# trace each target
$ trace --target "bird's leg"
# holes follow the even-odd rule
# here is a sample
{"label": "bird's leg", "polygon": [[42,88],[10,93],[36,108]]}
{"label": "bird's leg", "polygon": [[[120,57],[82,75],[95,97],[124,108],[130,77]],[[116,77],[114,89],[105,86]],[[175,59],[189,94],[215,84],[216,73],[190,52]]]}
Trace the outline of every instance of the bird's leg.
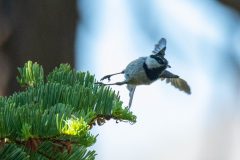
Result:
{"label": "bird's leg", "polygon": [[111,83],[105,84],[107,83],[97,82],[94,84],[107,85],[120,85],[127,84],[127,81],[123,81],[121,82]]}
{"label": "bird's leg", "polygon": [[108,81],[110,81],[110,77],[111,77],[118,74],[124,74],[124,71],[120,72],[112,74],[107,75],[101,78],[100,81],[103,81],[104,79],[108,79]]}

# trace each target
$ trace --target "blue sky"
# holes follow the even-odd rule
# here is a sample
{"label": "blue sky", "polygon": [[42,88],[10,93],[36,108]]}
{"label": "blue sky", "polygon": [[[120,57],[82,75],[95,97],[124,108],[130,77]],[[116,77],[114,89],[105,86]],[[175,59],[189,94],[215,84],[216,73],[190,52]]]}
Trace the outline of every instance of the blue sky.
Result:
{"label": "blue sky", "polygon": [[[142,160],[149,159],[154,160],[165,159],[172,160],[219,159],[236,160],[240,158],[238,151],[240,139],[238,126],[239,122],[239,112],[236,106],[240,106],[236,89],[238,82],[230,62],[229,55],[240,58],[239,39],[240,35],[239,22],[239,17],[230,10],[214,1],[179,1],[173,0],[165,1],[151,0],[147,1],[107,0],[81,0],[79,4],[82,16],[82,22],[79,26],[76,44],[77,64],[77,69],[84,71],[88,70],[99,79],[104,75],[121,71],[131,61],[141,56],[149,56],[156,42],[162,37],[167,38],[167,47],[166,56],[171,66],[170,71],[180,76],[190,84],[192,91],[192,95],[187,95],[164,82],[158,81],[149,86],[141,86],[137,87],[131,110],[138,116],[137,123],[133,125],[123,123],[117,124],[113,121],[94,129],[99,134],[97,143],[93,148],[97,150],[99,160],[130,160],[135,159]],[[113,88],[119,91],[124,104],[128,105],[128,92],[125,86],[114,86]],[[120,81],[124,77],[118,76],[112,81]],[[219,146],[228,146],[229,150]]]}

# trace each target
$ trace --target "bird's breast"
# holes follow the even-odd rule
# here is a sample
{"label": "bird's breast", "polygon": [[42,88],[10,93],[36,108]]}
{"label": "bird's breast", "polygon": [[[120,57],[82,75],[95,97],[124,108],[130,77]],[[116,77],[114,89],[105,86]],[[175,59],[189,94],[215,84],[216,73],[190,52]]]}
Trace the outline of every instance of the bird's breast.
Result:
{"label": "bird's breast", "polygon": [[143,84],[147,85],[152,83],[153,81],[149,79],[143,67],[143,65],[146,59],[146,57],[141,57],[135,60],[130,63],[129,64],[124,71],[125,71],[125,78],[128,82],[129,84],[138,85],[143,85]]}

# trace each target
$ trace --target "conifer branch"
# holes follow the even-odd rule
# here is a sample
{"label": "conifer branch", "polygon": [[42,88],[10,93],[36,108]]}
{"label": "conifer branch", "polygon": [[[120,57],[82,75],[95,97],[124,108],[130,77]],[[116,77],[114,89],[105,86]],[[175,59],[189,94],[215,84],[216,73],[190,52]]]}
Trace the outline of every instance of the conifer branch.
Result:
{"label": "conifer branch", "polygon": [[128,109],[124,107],[119,95],[109,87],[96,85],[94,76],[87,72],[78,72],[70,67],[68,64],[62,64],[47,75],[44,75],[43,67],[38,64],[28,61],[22,68],[18,68],[19,74],[17,80],[21,86],[26,90],[15,93],[11,96],[7,97],[0,97],[0,159],[27,159],[31,156],[31,159],[73,159],[92,160],[95,156],[95,151],[88,150],[88,147],[93,145],[96,141],[96,137],[89,132],[95,124],[102,125],[107,121],[111,119],[116,120],[116,122],[125,122],[136,123],[136,117]]}

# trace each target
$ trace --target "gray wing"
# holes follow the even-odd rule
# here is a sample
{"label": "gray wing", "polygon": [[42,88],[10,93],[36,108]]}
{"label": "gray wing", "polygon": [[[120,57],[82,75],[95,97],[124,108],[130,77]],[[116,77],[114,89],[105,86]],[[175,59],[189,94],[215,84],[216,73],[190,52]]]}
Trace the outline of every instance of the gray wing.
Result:
{"label": "gray wing", "polygon": [[152,52],[155,54],[160,54],[164,56],[165,54],[166,47],[166,43],[167,43],[165,38],[161,38],[157,44],[155,46],[154,50]]}
{"label": "gray wing", "polygon": [[166,80],[166,83],[169,83],[176,88],[177,88],[181,91],[183,91],[188,94],[191,94],[191,90],[190,87],[186,81],[182,79],[178,76],[173,74],[170,72],[166,70],[160,75],[160,79],[163,81]]}

